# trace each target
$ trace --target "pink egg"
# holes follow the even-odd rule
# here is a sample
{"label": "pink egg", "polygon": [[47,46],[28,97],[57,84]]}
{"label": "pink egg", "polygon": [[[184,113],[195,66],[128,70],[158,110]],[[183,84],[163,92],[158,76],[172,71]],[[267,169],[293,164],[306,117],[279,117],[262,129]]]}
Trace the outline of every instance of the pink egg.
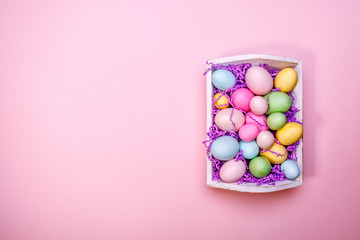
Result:
{"label": "pink egg", "polygon": [[258,135],[256,141],[259,147],[263,149],[267,149],[271,148],[274,143],[274,137],[272,133],[268,131],[261,131]]}
{"label": "pink egg", "polygon": [[251,112],[246,113],[245,119],[246,123],[255,123],[258,127],[260,131],[268,130],[268,127],[266,121],[266,117],[263,115],[257,115],[250,111]]}
{"label": "pink egg", "polygon": [[[219,128],[220,129],[228,132],[233,131],[238,131],[240,127],[244,124],[245,120],[245,118],[242,112],[236,109],[232,108],[227,108],[222,110],[221,110],[216,114],[215,119],[215,123]],[[235,127],[234,129],[234,125],[235,123]]]}
{"label": "pink egg", "polygon": [[268,109],[268,104],[264,97],[258,96],[256,96],[252,98],[250,102],[250,108],[253,113],[257,115],[262,115],[266,113]]}
{"label": "pink egg", "polygon": [[238,180],[244,175],[246,171],[246,167],[243,161],[239,160],[240,161],[235,161],[234,159],[226,162],[224,164],[221,168],[220,171],[220,177],[222,181],[230,183],[236,182]]}
{"label": "pink egg", "polygon": [[250,102],[254,95],[249,89],[245,88],[241,88],[234,91],[231,96],[231,100],[233,107],[238,108],[244,111],[249,111],[250,109]]}
{"label": "pink egg", "polygon": [[258,66],[253,66],[247,70],[245,77],[245,80],[248,88],[254,93],[258,95],[264,95],[270,92],[273,87],[273,80],[269,72],[263,68]]}
{"label": "pink egg", "polygon": [[248,124],[244,124],[239,130],[239,135],[240,139],[247,142],[251,141],[255,139],[259,133],[259,129],[257,125],[253,123],[246,123]]}

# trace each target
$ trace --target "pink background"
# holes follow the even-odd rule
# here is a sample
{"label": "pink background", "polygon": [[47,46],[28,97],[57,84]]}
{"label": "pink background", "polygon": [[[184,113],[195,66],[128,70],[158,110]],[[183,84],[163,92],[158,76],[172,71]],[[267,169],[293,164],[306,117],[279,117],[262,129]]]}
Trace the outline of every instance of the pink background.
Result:
{"label": "pink background", "polygon": [[[359,144],[359,127],[360,1],[188,1],[79,1],[0,1],[0,240],[181,239],[355,239],[360,237]],[[205,136],[205,79],[202,74],[207,59],[247,53],[268,53],[303,59],[304,69],[304,123],[305,129],[304,184],[301,188],[266,194],[248,194],[210,188],[205,185],[205,149],[201,143]]]}

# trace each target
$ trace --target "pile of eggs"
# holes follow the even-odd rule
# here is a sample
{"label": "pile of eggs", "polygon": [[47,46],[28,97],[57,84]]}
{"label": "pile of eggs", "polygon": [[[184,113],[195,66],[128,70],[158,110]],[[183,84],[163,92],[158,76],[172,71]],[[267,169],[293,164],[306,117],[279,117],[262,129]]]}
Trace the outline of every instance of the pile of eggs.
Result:
{"label": "pile of eggs", "polygon": [[290,179],[294,179],[299,176],[300,172],[297,162],[287,158],[288,153],[285,147],[297,143],[302,136],[303,132],[302,125],[297,122],[288,122],[285,113],[291,108],[292,100],[289,94],[295,87],[297,83],[297,72],[292,68],[284,68],[277,74],[274,80],[267,70],[259,66],[252,66],[246,71],[245,80],[247,87],[242,87],[232,91],[230,97],[224,92],[234,87],[236,79],[233,73],[224,69],[218,69],[212,72],[212,84],[220,91],[213,96],[213,102],[215,107],[219,109],[214,118],[215,125],[221,130],[228,132],[234,131],[239,135],[240,143],[235,137],[227,135],[221,136],[215,139],[211,144],[210,151],[213,157],[217,159],[226,162],[221,166],[220,173],[221,181],[230,183],[238,181],[246,173],[246,165],[243,161],[239,161],[236,157],[240,153],[245,159],[249,160],[248,168],[250,173],[257,178],[262,178],[268,176],[271,171],[272,164],[281,164],[281,170],[283,170],[286,178]]}

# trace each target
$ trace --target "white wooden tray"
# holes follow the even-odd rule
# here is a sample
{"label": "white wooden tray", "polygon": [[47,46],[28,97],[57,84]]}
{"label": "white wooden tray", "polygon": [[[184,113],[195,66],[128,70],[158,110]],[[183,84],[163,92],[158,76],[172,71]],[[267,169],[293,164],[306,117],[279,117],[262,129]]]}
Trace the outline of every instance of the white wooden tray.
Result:
{"label": "white wooden tray", "polygon": [[[298,75],[298,81],[296,86],[293,91],[295,98],[294,104],[300,111],[295,114],[298,121],[303,121],[303,102],[302,98],[303,94],[302,69],[302,60],[266,54],[250,54],[246,55],[241,55],[208,60],[209,68],[211,63],[224,65],[235,64],[250,63],[254,66],[264,63],[268,65],[270,69],[282,69],[287,67],[291,67],[295,69]],[[212,162],[207,157],[207,185],[213,187],[245,192],[252,192],[256,193],[277,191],[297,187],[302,185],[303,171],[303,144],[302,137],[296,151],[298,159],[298,165],[300,169],[300,176],[294,180],[287,180],[278,182],[274,185],[265,184],[258,186],[254,183],[245,183],[241,184],[233,183],[225,183],[218,180],[212,180]],[[206,96],[207,100],[207,131],[208,131],[213,122],[212,107],[213,87],[211,79],[212,71],[208,71],[206,76],[207,84],[207,92]]]}

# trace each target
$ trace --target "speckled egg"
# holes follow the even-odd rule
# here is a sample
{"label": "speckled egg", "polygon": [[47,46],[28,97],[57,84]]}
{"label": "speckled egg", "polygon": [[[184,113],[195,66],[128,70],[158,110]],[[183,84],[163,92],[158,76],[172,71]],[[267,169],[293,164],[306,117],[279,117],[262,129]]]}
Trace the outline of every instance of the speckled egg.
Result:
{"label": "speckled egg", "polygon": [[238,131],[240,128],[245,122],[245,118],[242,112],[236,109],[232,108],[227,108],[222,110],[221,110],[216,114],[215,119],[215,123],[221,130],[229,132],[232,131]]}

